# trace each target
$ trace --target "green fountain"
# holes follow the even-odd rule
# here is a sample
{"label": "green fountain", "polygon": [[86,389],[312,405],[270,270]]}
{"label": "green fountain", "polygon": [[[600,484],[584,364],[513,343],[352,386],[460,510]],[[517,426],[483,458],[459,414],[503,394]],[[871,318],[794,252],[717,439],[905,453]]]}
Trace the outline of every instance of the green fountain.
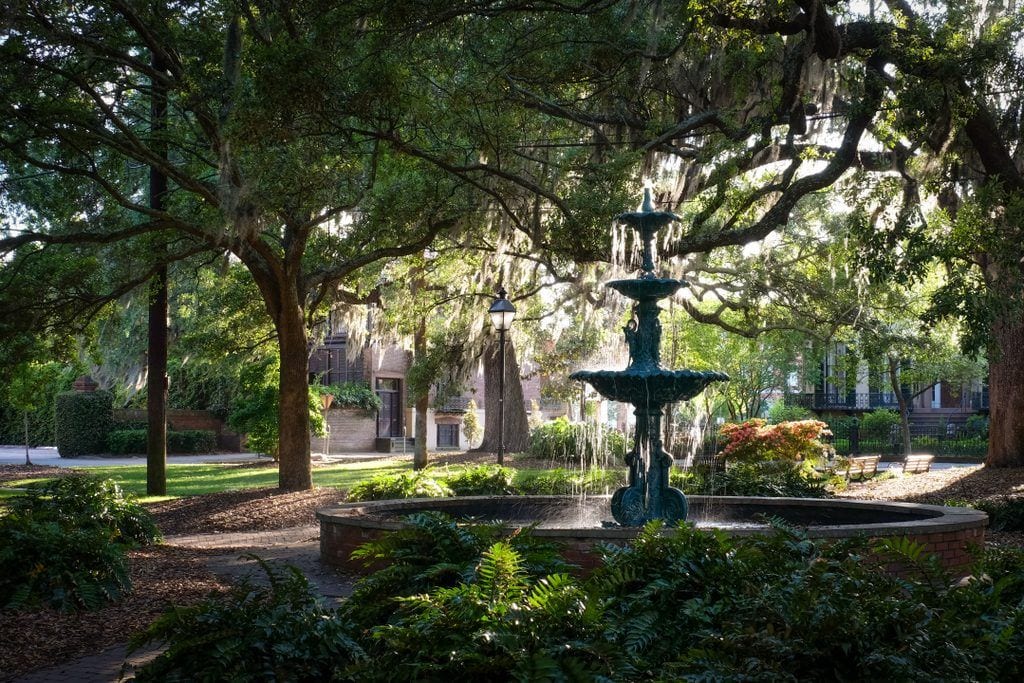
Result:
{"label": "green fountain", "polygon": [[650,191],[646,188],[641,211],[621,214],[616,219],[638,231],[642,240],[642,262],[639,277],[613,281],[606,284],[634,301],[632,317],[623,330],[629,350],[629,365],[623,370],[578,371],[570,375],[571,379],[588,382],[606,399],[631,404],[635,407],[636,425],[634,445],[625,458],[629,469],[628,485],[617,490],[610,499],[613,518],[622,526],[639,526],[654,518],[674,522],[686,519],[688,508],[686,497],[681,491],[669,486],[669,473],[673,457],[663,449],[661,423],[664,405],[693,398],[713,382],[729,380],[727,374],[711,371],[669,370],[662,367],[660,359],[661,328],[658,301],[672,295],[688,284],[681,280],[655,277],[654,240],[658,229],[679,218],[674,213],[654,211]]}

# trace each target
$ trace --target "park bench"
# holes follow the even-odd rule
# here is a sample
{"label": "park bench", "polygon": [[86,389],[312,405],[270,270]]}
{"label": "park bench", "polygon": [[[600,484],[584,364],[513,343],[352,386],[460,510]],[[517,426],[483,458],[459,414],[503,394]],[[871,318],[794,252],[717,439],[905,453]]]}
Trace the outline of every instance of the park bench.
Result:
{"label": "park bench", "polygon": [[903,473],[926,473],[930,471],[930,467],[934,459],[933,455],[907,455],[903,463]]}
{"label": "park bench", "polygon": [[848,479],[860,478],[863,479],[877,474],[880,455],[872,455],[870,456],[864,456],[848,457],[844,476]]}

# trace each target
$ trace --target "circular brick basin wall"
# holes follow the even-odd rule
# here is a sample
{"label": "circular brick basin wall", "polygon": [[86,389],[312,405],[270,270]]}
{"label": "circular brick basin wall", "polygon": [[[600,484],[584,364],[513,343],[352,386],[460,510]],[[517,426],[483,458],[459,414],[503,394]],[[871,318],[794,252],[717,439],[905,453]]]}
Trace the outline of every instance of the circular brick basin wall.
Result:
{"label": "circular brick basin wall", "polygon": [[[963,574],[970,562],[969,547],[983,545],[987,514],[968,508],[872,501],[817,499],[689,496],[690,512],[688,520],[698,526],[724,528],[729,534],[739,536],[772,533],[764,518],[778,518],[805,531],[810,538],[823,540],[864,536],[871,538],[904,537],[921,544],[954,574]],[[352,550],[388,531],[402,528],[404,515],[433,509],[460,518],[488,521],[500,520],[513,527],[537,524],[531,533],[565,544],[564,557],[585,570],[596,565],[599,559],[592,549],[599,543],[625,544],[636,536],[637,529],[606,522],[611,519],[608,496],[496,496],[393,500],[353,503],[319,511],[321,560],[354,571],[365,571],[362,565],[349,560]]]}

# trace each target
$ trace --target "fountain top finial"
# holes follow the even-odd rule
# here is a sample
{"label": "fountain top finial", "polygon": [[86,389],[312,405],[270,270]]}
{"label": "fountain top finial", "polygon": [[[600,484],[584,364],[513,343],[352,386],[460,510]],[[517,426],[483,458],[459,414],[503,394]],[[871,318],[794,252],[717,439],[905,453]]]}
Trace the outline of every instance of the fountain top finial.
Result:
{"label": "fountain top finial", "polygon": [[641,270],[641,278],[647,279],[655,277],[654,272],[654,236],[658,229],[671,222],[681,220],[674,213],[655,210],[650,187],[645,187],[643,203],[639,212],[629,212],[618,215],[615,219],[628,225],[640,232],[643,245],[643,258]]}

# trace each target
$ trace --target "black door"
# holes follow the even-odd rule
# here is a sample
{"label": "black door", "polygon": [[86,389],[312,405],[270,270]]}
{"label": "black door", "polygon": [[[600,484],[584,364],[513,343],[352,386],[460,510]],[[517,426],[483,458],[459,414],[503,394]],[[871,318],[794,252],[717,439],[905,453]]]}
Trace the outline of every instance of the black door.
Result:
{"label": "black door", "polygon": [[377,433],[378,437],[402,437],[402,416],[400,380],[391,378],[377,378],[376,383],[376,392],[380,398],[382,403],[378,416]]}

